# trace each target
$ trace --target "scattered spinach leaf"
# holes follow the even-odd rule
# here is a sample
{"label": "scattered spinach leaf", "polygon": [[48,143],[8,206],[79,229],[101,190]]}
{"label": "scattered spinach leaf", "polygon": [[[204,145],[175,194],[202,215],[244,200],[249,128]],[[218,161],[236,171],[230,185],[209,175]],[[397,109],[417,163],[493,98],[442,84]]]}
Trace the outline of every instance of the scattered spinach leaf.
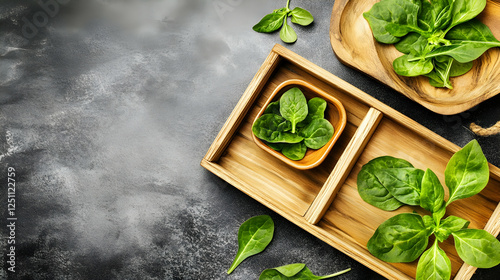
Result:
{"label": "scattered spinach leaf", "polygon": [[226,274],[230,274],[241,262],[247,258],[263,251],[272,240],[274,232],[274,223],[271,217],[267,215],[261,215],[250,218],[241,225],[238,231],[238,251],[232,264]]}
{"label": "scattered spinach leaf", "polygon": [[296,7],[292,10],[289,8],[290,0],[287,0],[286,7],[279,9],[275,9],[272,13],[268,14],[261,19],[257,24],[253,26],[253,30],[259,32],[266,33],[270,33],[275,31],[281,28],[280,32],[279,32],[281,40],[286,43],[294,43],[297,39],[297,34],[289,24],[288,26],[288,17],[291,17],[291,22],[297,24],[304,26],[310,25],[314,20],[314,18],[309,11],[299,7]]}
{"label": "scattered spinach leaf", "polygon": [[431,170],[427,169],[424,174],[422,178],[420,198],[420,206],[425,209],[433,213],[438,212],[444,203],[445,203],[444,198],[445,195],[443,187],[440,182],[436,174]]}
{"label": "scattered spinach leaf", "polygon": [[307,151],[307,146],[303,143],[305,142],[298,142],[300,143],[288,144],[283,145],[283,147],[281,151],[287,158],[294,160],[301,160],[305,155]]}
{"label": "scattered spinach leaf", "polygon": [[314,280],[326,279],[334,277],[345,273],[351,270],[350,268],[345,270],[334,273],[329,275],[321,276],[314,275],[306,265],[302,263],[296,263],[277,267],[264,270],[259,277],[259,280],[299,280],[299,279],[303,280],[307,279]]}

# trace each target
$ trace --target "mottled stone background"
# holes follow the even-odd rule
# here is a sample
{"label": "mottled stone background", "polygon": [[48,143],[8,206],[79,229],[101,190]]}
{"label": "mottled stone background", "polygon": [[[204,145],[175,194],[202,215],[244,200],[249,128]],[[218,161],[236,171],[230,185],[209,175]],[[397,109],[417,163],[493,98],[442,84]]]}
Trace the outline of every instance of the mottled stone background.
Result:
{"label": "mottled stone background", "polygon": [[[295,262],[304,262],[317,274],[328,274],[349,267],[353,270],[337,279],[382,279],[378,275],[284,219],[201,167],[199,163],[240,97],[275,43],[281,43],[278,34],[259,34],[250,29],[266,13],[285,5],[286,1],[244,0],[87,0],[46,0],[40,2],[54,4],[48,11],[35,1],[19,0],[2,0],[0,6],[0,199],[3,254],[0,278],[21,279],[256,279],[263,269]],[[445,117],[431,112],[366,76],[341,64],[331,49],[328,32],[333,1],[293,1],[291,7],[300,6],[310,10],[316,19],[312,27],[295,27],[299,40],[288,48],[353,84],[453,142],[462,146],[475,137],[466,127],[473,121],[488,127],[500,119],[500,97],[496,97],[462,114]],[[225,274],[237,250],[236,236],[239,225],[248,218],[261,214],[271,214],[276,224],[275,238],[265,252],[244,262],[229,276]],[[7,167],[16,169],[16,273],[7,272],[7,238]],[[491,163],[500,166],[500,135],[478,139]],[[500,269],[478,270],[474,279],[497,279]]]}

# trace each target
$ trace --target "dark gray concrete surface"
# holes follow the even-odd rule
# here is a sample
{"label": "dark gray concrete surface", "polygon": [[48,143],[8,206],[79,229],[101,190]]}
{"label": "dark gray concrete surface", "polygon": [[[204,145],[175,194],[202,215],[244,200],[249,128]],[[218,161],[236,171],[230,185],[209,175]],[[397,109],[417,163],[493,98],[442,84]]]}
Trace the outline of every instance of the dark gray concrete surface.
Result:
{"label": "dark gray concrete surface", "polygon": [[[73,0],[41,1],[54,4],[47,10],[32,0],[2,0],[0,12],[0,199],[3,255],[0,278],[21,279],[257,279],[263,269],[295,262],[305,262],[315,274],[324,275],[350,267],[352,271],[337,279],[383,279],[370,270],[279,216],[198,165],[220,129],[274,44],[281,43],[278,34],[259,34],[250,29],[267,12],[285,5],[286,1],[242,0],[95,0],[81,1]],[[331,49],[328,33],[333,1],[291,1],[291,7],[300,6],[311,11],[315,18],[313,26],[295,28],[299,38],[297,42],[286,47],[354,85],[453,142],[461,146],[476,137],[467,127],[472,121],[488,127],[500,119],[500,97],[496,97],[462,114],[445,116],[433,113],[365,75],[341,64]],[[229,277],[226,272],[237,250],[237,229],[250,216],[270,214],[276,223],[275,238],[262,254],[244,261]],[[15,169],[16,190],[15,227],[15,273],[9,272],[7,184],[9,166]],[[499,136],[478,139],[491,163],[500,166]],[[473,279],[498,279],[499,267],[479,270]]]}

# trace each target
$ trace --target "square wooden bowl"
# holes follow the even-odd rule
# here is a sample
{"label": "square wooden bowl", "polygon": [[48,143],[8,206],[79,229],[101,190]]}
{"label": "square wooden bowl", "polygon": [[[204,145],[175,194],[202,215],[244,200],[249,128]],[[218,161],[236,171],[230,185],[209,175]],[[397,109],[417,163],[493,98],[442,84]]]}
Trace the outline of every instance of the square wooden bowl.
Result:
{"label": "square wooden bowl", "polygon": [[297,87],[303,92],[307,100],[317,97],[324,99],[327,103],[327,107],[325,111],[325,118],[331,123],[334,128],[334,133],[330,141],[321,148],[316,150],[308,148],[306,154],[302,160],[292,160],[283,155],[282,153],[271,148],[264,142],[252,133],[253,140],[258,146],[277,158],[294,168],[303,170],[313,168],[321,164],[326,157],[345,128],[347,120],[345,108],[339,100],[322,90],[309,83],[299,79],[291,79],[279,84],[267,100],[255,119],[254,122],[261,116],[263,115],[265,110],[271,102],[275,102],[281,98],[282,94],[292,88]]}

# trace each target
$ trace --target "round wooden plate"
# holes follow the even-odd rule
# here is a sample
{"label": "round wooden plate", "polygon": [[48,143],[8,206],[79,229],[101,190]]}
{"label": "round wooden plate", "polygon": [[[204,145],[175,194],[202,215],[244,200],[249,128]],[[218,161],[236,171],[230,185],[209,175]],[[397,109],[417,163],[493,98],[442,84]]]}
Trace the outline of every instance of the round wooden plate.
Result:
{"label": "round wooden plate", "polygon": [[[367,21],[363,18],[363,13],[369,10],[378,0],[336,0],[333,7],[330,28],[330,40],[334,51],[341,62],[367,74],[387,85],[430,110],[443,115],[450,115],[463,112],[500,93],[500,48],[493,48],[484,53],[481,57],[474,62],[473,69],[466,74],[459,77],[451,78],[453,89],[436,88],[430,85],[427,77],[405,77],[397,75],[392,68],[392,61],[401,55],[393,45],[387,45],[376,42]],[[485,10],[477,18],[489,27],[497,39],[500,39],[500,0],[488,0]]]}

